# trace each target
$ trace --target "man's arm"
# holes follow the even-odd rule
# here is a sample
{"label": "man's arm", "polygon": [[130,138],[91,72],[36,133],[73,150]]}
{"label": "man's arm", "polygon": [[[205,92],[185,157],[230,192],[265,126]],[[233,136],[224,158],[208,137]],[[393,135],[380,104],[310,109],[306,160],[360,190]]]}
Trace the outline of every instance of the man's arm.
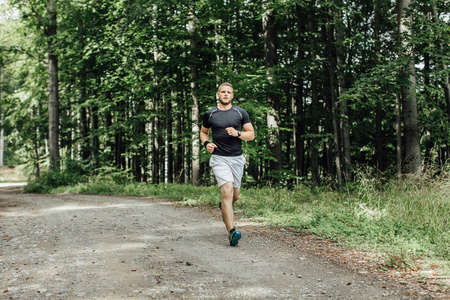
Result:
{"label": "man's arm", "polygon": [[253,125],[251,123],[247,123],[243,125],[243,130],[245,130],[241,132],[241,136],[239,136],[239,134],[237,130],[233,127],[228,127],[225,129],[228,133],[231,136],[238,137],[242,140],[249,141],[254,140],[255,136]]}
{"label": "man's arm", "polygon": [[255,136],[254,129],[252,123],[247,123],[243,125],[244,132],[243,130],[242,133],[240,137],[240,139],[247,141],[250,141],[254,140]]}
{"label": "man's arm", "polygon": [[[203,145],[207,141],[209,141],[209,133],[210,129],[203,126],[201,128],[200,134],[200,138]],[[217,146],[213,143],[212,144],[211,142],[206,145],[206,150],[210,153],[212,153]]]}
{"label": "man's arm", "polygon": [[201,128],[200,135],[200,137],[202,144],[206,141],[209,141],[209,133],[210,129],[209,128],[205,128],[203,125]]}

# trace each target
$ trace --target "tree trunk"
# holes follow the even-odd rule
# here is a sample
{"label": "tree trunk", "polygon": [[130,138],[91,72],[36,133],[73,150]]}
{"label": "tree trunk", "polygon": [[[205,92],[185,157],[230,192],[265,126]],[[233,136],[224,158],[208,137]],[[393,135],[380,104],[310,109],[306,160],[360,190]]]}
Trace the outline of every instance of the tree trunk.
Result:
{"label": "tree trunk", "polygon": [[174,153],[173,148],[174,150],[173,143],[173,117],[171,116],[172,112],[172,100],[170,99],[174,99],[175,94],[172,90],[172,96],[168,101],[167,99],[166,108],[166,147],[167,149],[166,154],[166,158],[167,166],[166,164],[167,182],[169,183],[173,183],[173,169]]}
{"label": "tree trunk", "polygon": [[52,170],[59,170],[60,157],[59,152],[59,103],[58,80],[58,60],[56,55],[54,52],[55,42],[57,30],[56,7],[56,0],[48,0],[47,5],[47,19],[48,23],[46,29],[48,49],[49,92],[49,101],[48,105],[49,117],[49,149],[50,163],[49,168]]}
{"label": "tree trunk", "polygon": [[[426,99],[432,100],[434,98],[430,93],[431,74],[430,61],[430,53],[426,52],[423,57],[423,76],[422,74],[424,85],[423,94]],[[424,135],[429,137],[424,139],[424,147],[425,149],[423,159],[423,165],[424,169],[430,167],[432,162],[431,152],[434,144],[430,137],[431,137],[431,132],[430,132],[433,128],[429,126],[424,126]],[[426,47],[429,47],[428,43],[426,43]]]}
{"label": "tree trunk", "polygon": [[[192,149],[191,144],[187,143],[183,143],[183,148],[184,158],[183,162],[184,166],[184,182],[186,183],[193,182],[191,181],[192,171]],[[183,125],[184,129],[183,132],[188,133],[192,133],[192,107],[188,105],[186,105],[184,111],[183,109],[184,114],[183,119]],[[188,97],[189,93],[185,93],[183,96],[183,99]]]}
{"label": "tree trunk", "polygon": [[[179,102],[173,102],[177,105],[175,110],[177,115],[176,118],[176,150],[174,168],[174,176],[177,176],[174,180],[175,183],[184,183],[184,168],[183,164],[184,152],[183,148],[185,143],[183,141],[183,132],[184,134],[183,125],[183,114],[185,105],[183,100]],[[177,67],[176,76],[176,81],[178,86],[182,86],[182,78],[181,69]],[[183,99],[183,93],[179,90],[176,95],[178,99]]]}
{"label": "tree trunk", "polygon": [[403,78],[405,79],[401,87],[405,144],[405,172],[409,174],[420,174],[421,160],[421,153],[419,131],[418,120],[417,101],[415,89],[416,87],[416,80],[414,60],[414,56],[412,47],[408,42],[407,37],[412,35],[410,25],[412,22],[412,16],[407,13],[407,11],[410,7],[412,0],[397,0],[398,8],[398,28],[400,41],[402,45],[403,51],[402,55],[408,60],[402,71]]}
{"label": "tree trunk", "polygon": [[189,30],[191,35],[190,44],[192,60],[191,65],[191,94],[193,102],[191,111],[192,117],[192,185],[199,185],[200,162],[199,155],[200,151],[199,132],[200,134],[199,119],[199,112],[198,89],[198,73],[197,58],[198,44],[196,38],[196,25],[198,21],[194,13],[190,13]]}
{"label": "tree trunk", "polygon": [[267,94],[268,111],[267,116],[267,124],[269,131],[269,136],[268,145],[274,160],[270,160],[270,167],[271,171],[280,171],[282,168],[282,155],[280,135],[279,124],[280,120],[279,115],[280,101],[277,93],[275,92],[276,88],[276,74],[273,69],[277,64],[277,46],[276,42],[277,36],[275,26],[275,12],[266,6],[266,11],[263,17],[264,45],[265,55],[265,63],[267,79],[269,84]]}
{"label": "tree trunk", "polygon": [[[294,128],[295,148],[295,162],[296,176],[302,177],[306,174],[303,173],[304,169],[304,162],[305,142],[303,136],[305,132],[304,112],[303,101],[303,88],[304,72],[300,67],[299,69],[296,81],[297,88],[295,97],[296,117],[296,123]],[[305,40],[301,36],[302,32],[306,31],[306,27],[305,16],[302,12],[301,6],[297,4],[296,7],[297,29],[297,34],[299,35],[298,48],[297,46],[298,55],[297,60],[300,64],[304,59],[304,50],[302,46]]]}
{"label": "tree trunk", "polygon": [[333,29],[331,25],[326,25],[326,31],[327,55],[328,63],[327,68],[329,88],[329,94],[331,107],[330,108],[332,120],[332,130],[334,137],[334,160],[336,168],[336,172],[338,184],[341,185],[342,183],[341,158],[340,135],[340,128],[337,115],[338,111],[336,91],[335,84],[335,71],[336,67],[334,62],[335,56],[333,52]]}
{"label": "tree trunk", "polygon": [[[106,136],[106,140],[104,142],[104,149],[108,149],[105,154],[107,155],[107,161],[112,162],[114,162],[115,158],[114,155],[115,151],[114,140],[111,128],[113,121],[112,113],[110,108],[104,110],[103,124],[104,126]],[[112,92],[108,91],[104,93],[104,95],[107,103],[112,103]]]}
{"label": "tree trunk", "polygon": [[[41,134],[42,130],[41,130],[40,126],[36,126],[36,135],[33,142],[33,149],[34,163],[33,161],[34,168],[34,172],[35,176],[39,176],[40,174],[40,162],[41,158],[40,149]],[[33,111],[31,117],[34,118],[38,117],[41,113],[41,105],[40,102],[37,106],[33,108]]]}
{"label": "tree trunk", "polygon": [[[378,170],[383,171],[384,169],[384,151],[383,149],[384,135],[382,127],[382,122],[384,118],[384,113],[381,106],[380,101],[377,101],[375,110],[376,144],[375,156],[376,166]],[[374,31],[373,35],[374,41],[375,63],[378,65],[380,61],[379,57],[381,56],[380,49],[380,35],[381,17],[379,4],[375,2],[374,7]]]}
{"label": "tree trunk", "polygon": [[136,150],[133,154],[133,169],[135,180],[139,182],[143,181],[143,174],[145,174],[146,159],[145,158],[146,149],[145,144],[140,142],[143,137],[145,133],[145,124],[143,115],[145,110],[145,101],[139,100],[136,107],[136,115],[138,118],[135,124],[135,130],[134,128],[136,138],[138,142],[138,145],[136,145]]}
{"label": "tree trunk", "polygon": [[91,108],[90,112],[91,128],[91,157],[92,163],[95,169],[98,165],[98,156],[99,148],[98,127],[98,107],[94,104]]}
{"label": "tree trunk", "polygon": [[384,113],[380,104],[378,103],[376,105],[375,112],[375,116],[376,138],[375,160],[377,170],[382,171],[384,170],[384,157],[383,152],[384,154],[383,147],[384,135],[382,127],[382,122],[384,118]]}
{"label": "tree trunk", "polygon": [[85,79],[83,75],[78,76],[80,80],[79,101],[80,108],[79,113],[79,129],[81,137],[79,148],[81,159],[85,160],[89,159],[89,151],[88,147],[89,135],[89,124],[87,118],[87,112],[86,107],[82,104],[84,104],[86,100],[86,96]]}
{"label": "tree trunk", "polygon": [[[317,89],[322,89],[324,114],[323,121],[323,130],[324,134],[329,135],[334,135],[333,127],[332,108],[332,92],[333,86],[330,85],[330,77],[329,75],[330,71],[329,58],[330,54],[327,52],[330,50],[328,45],[323,51],[323,56],[322,65],[323,75],[321,74],[323,78],[324,82],[321,82],[322,86]],[[333,142],[330,138],[326,138],[323,147],[323,151],[322,164],[326,167],[325,172],[326,177],[332,176],[335,177],[334,162]],[[328,42],[328,29],[327,25],[321,25],[321,42],[326,46]],[[323,21],[324,24],[328,24],[328,19],[325,17]]]}
{"label": "tree trunk", "polygon": [[401,96],[398,94],[396,94],[396,159],[397,173],[399,177],[402,173],[402,145],[401,124]]}
{"label": "tree trunk", "polygon": [[[335,8],[333,10],[336,22],[335,30],[336,40],[336,48],[337,74],[339,97],[343,97],[346,92],[345,65],[345,47],[343,46],[344,42],[343,21],[342,13],[341,9]],[[342,133],[343,155],[344,177],[347,182],[352,180],[352,175],[351,166],[352,162],[351,155],[350,129],[349,122],[349,117],[347,101],[345,98],[342,98],[337,108],[340,113],[342,126],[341,127]]]}
{"label": "tree trunk", "polygon": [[319,108],[318,85],[318,81],[314,74],[311,83],[311,131],[312,135],[311,144],[311,179],[313,184],[318,185],[320,180],[319,167],[319,121],[318,123],[319,117]]}
{"label": "tree trunk", "polygon": [[150,125],[150,136],[151,144],[149,149],[151,149],[151,178],[153,184],[160,184],[160,146],[161,146],[159,137],[160,133],[160,121],[159,114],[160,96],[157,90],[159,85],[158,67],[159,54],[157,45],[158,37],[156,33],[157,31],[157,19],[158,7],[155,3],[153,6],[153,19],[152,24],[154,35],[153,33],[153,38],[155,45],[153,51],[154,66],[153,83],[154,91],[153,96],[153,100],[150,104],[150,111],[154,116],[152,121]]}
{"label": "tree trunk", "polygon": [[160,129],[159,126],[160,123],[158,114],[159,102],[158,95],[155,94],[152,109],[155,115],[153,119],[153,123],[151,127],[151,132],[150,132],[152,143],[152,156],[151,154],[152,160],[151,164],[152,172],[152,184],[160,184],[160,146],[158,137]]}
{"label": "tree trunk", "polygon": [[[115,160],[114,158],[116,168],[121,168],[125,169],[126,165],[125,158],[123,154],[125,153],[124,136],[124,131],[122,126],[118,126],[115,132],[115,152],[114,150],[115,156]],[[116,121],[117,124],[123,124],[125,121],[125,112],[126,106],[125,101],[121,100],[116,103],[116,114],[117,112]],[[94,128],[91,129],[94,130]]]}
{"label": "tree trunk", "polygon": [[[312,47],[312,51],[308,56],[311,63],[311,99],[310,122],[311,134],[312,134],[310,150],[311,154],[311,180],[314,185],[318,185],[320,180],[319,171],[319,137],[318,139],[319,131],[319,97],[318,93],[319,87],[318,88],[317,67],[318,67],[314,61],[316,57],[315,49],[316,48]],[[307,13],[308,23],[308,30],[313,33],[316,27],[315,23],[314,12],[315,6],[314,1],[310,1],[309,8]],[[316,40],[318,38],[311,37]]]}

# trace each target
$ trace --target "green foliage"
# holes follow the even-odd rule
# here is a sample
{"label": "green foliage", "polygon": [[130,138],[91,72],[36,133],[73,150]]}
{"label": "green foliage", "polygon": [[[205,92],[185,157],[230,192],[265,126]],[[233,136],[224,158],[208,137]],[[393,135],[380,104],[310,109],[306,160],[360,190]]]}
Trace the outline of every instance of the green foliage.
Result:
{"label": "green foliage", "polygon": [[[335,182],[336,167],[332,160],[334,154],[330,104],[332,91],[339,95],[338,106],[347,103],[348,114],[337,113],[337,126],[348,117],[352,163],[392,170],[396,167],[396,98],[406,77],[400,72],[403,62],[399,55],[402,45],[398,44],[395,2],[339,2],[271,1],[269,7],[275,11],[277,38],[277,64],[273,69],[273,84],[269,84],[265,62],[264,35],[262,23],[266,7],[264,1],[227,1],[225,5],[214,0],[196,1],[103,1],[82,0],[57,2],[58,30],[55,41],[58,64],[60,116],[60,142],[62,158],[91,159],[92,167],[116,166],[120,169],[132,169],[126,174],[117,174],[118,170],[98,169],[99,176],[104,180],[111,173],[111,181],[145,180],[151,172],[151,181],[162,182],[165,175],[165,158],[169,164],[168,182],[181,178],[185,184],[190,181],[194,140],[199,137],[192,134],[192,128],[202,121],[192,120],[193,94],[197,95],[199,115],[216,104],[215,91],[219,82],[231,81],[235,88],[235,103],[248,111],[256,130],[256,140],[243,145],[249,159],[248,172],[254,183],[263,186],[270,184],[271,179],[279,179],[283,187],[293,188],[295,183],[309,179],[315,161],[323,183]],[[1,112],[8,150],[8,164],[28,164],[30,171],[37,165],[44,169],[47,163],[48,117],[48,81],[45,3],[13,0],[1,5],[0,62],[3,68]],[[414,46],[415,55],[421,141],[428,160],[442,163],[448,159],[448,151],[434,150],[449,147],[450,128],[443,84],[449,76],[449,45],[448,2],[440,0],[412,3],[412,35],[405,38],[406,43]],[[283,154],[282,172],[274,172],[269,168],[273,156],[268,147],[268,140],[271,134],[267,124],[267,92],[278,95],[280,140]],[[381,151],[385,167],[377,165],[374,153]],[[208,182],[209,168],[201,167],[201,176]],[[187,24],[194,17],[196,30],[191,32]],[[204,164],[209,156],[203,152],[200,159]],[[191,82],[193,71],[198,72],[196,82]],[[316,149],[319,155],[318,160],[311,159]],[[13,7],[17,13],[11,17]]]}
{"label": "green foliage", "polygon": [[65,169],[61,171],[56,171],[52,170],[40,173],[39,176],[30,179],[28,183],[24,188],[24,193],[48,193],[52,191],[52,190],[61,186],[68,186],[76,184],[82,182],[87,182],[89,177],[90,169],[81,163],[74,161],[67,160],[63,164]]}
{"label": "green foliage", "polygon": [[97,169],[96,170],[97,175],[93,177],[93,180],[96,181],[106,183],[124,184],[129,183],[133,180],[132,174],[130,169],[126,170],[113,167],[104,166]]}
{"label": "green foliage", "polygon": [[[374,177],[367,177],[362,175],[357,182],[345,192],[331,192],[324,190],[311,190],[305,187],[299,190],[293,191],[266,189],[247,190],[242,192],[242,202],[237,205],[247,216],[277,227],[290,227],[295,228],[300,232],[308,232],[331,238],[341,243],[369,251],[375,248],[377,251],[386,253],[387,257],[401,257],[417,258],[424,255],[434,257],[450,258],[449,246],[450,230],[449,218],[450,212],[450,198],[447,180],[430,180],[417,182],[409,179],[391,179],[388,184],[383,185]],[[407,264],[404,258],[395,263]]]}
{"label": "green foliage", "polygon": [[143,197],[147,197],[162,198],[174,201],[180,201],[185,203],[188,205],[197,205],[200,203],[210,205],[217,205],[218,201],[217,200],[220,195],[216,187],[198,187],[190,185],[172,184],[151,184],[131,182],[124,184],[120,184],[110,181],[106,182],[100,181],[95,181],[97,182],[80,183],[70,186],[62,186],[53,190],[53,193],[61,193],[65,192],[72,193],[99,194],[122,195],[127,195]]}

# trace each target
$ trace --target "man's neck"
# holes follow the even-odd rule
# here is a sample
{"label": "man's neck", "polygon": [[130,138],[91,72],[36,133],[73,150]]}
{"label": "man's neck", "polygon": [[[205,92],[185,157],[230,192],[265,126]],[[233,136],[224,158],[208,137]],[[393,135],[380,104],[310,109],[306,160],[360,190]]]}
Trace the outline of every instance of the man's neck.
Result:
{"label": "man's neck", "polygon": [[227,110],[231,108],[232,106],[232,104],[231,103],[226,105],[224,105],[221,103],[219,103],[218,106],[219,109],[222,110]]}

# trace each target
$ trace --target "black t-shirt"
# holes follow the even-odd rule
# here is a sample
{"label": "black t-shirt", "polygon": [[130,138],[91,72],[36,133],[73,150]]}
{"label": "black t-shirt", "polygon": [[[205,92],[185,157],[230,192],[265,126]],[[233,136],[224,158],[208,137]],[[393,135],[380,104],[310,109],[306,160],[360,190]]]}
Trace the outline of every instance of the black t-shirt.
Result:
{"label": "black t-shirt", "polygon": [[229,136],[225,128],[232,127],[241,132],[244,124],[250,123],[250,119],[248,113],[243,109],[237,106],[233,105],[229,110],[221,110],[217,107],[212,108],[205,113],[203,117],[203,126],[206,128],[211,128],[213,141],[217,146],[214,151],[213,154],[224,156],[237,156],[242,155],[242,141],[239,137]]}

